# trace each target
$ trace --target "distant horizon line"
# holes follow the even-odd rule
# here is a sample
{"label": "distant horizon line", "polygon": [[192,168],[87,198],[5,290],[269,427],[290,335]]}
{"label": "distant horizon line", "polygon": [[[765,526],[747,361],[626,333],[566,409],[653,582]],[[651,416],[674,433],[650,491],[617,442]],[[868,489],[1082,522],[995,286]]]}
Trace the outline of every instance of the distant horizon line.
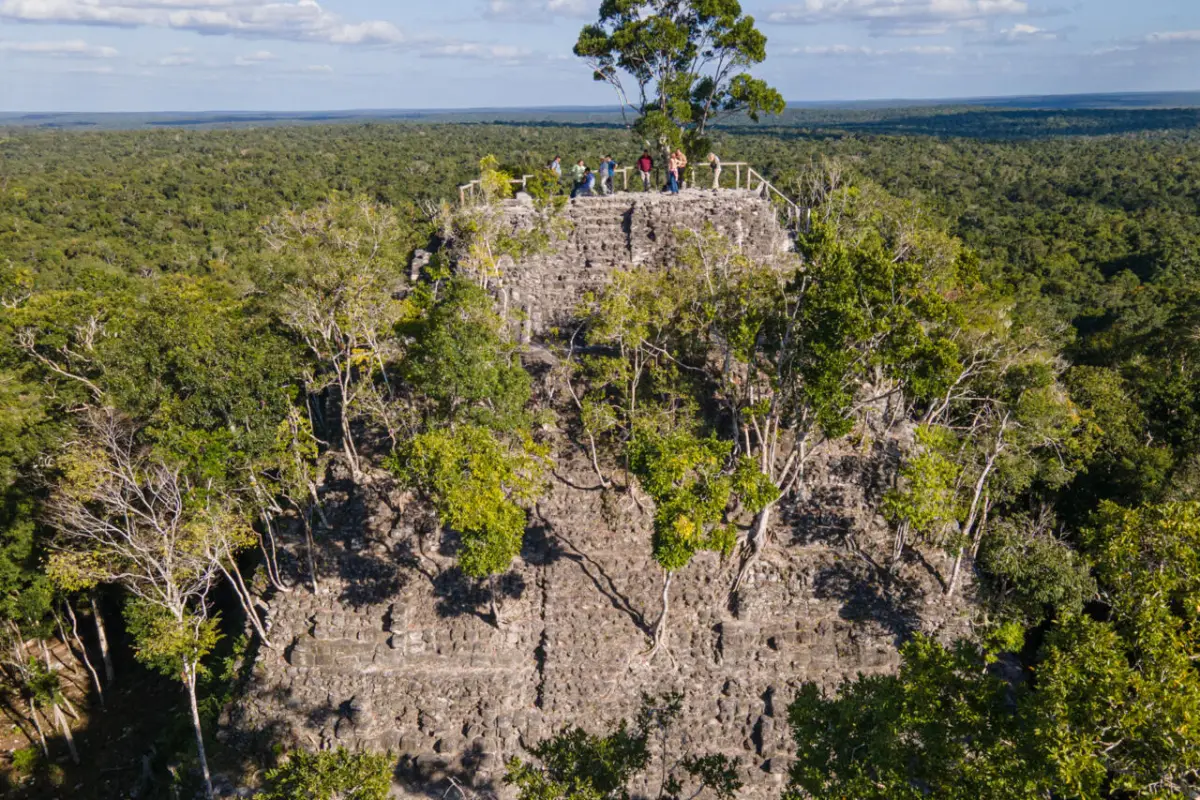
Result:
{"label": "distant horizon line", "polygon": [[[152,111],[138,111],[124,110],[100,111],[61,110],[45,111],[0,110],[0,117],[31,117],[55,115],[110,115],[255,114],[292,115],[313,114],[446,113],[527,112],[620,113],[622,107],[613,105],[527,105],[520,106],[403,107],[323,108],[268,110],[250,108],[189,110],[167,109]],[[788,108],[833,108],[868,105],[878,107],[905,105],[950,105],[1028,100],[1033,101],[1060,98],[1091,98],[1200,95],[1200,89],[1156,90],[1067,93],[957,96],[951,97],[909,97],[825,100],[788,100]]]}

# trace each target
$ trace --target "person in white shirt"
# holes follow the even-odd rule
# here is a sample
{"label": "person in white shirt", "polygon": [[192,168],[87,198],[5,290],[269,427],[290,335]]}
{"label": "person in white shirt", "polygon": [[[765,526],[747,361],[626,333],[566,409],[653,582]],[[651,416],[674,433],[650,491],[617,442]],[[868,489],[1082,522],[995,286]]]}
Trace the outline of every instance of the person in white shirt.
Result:
{"label": "person in white shirt", "polygon": [[713,182],[712,187],[714,190],[719,188],[719,182],[722,169],[721,161],[716,154],[710,152],[708,155],[708,160],[713,172]]}

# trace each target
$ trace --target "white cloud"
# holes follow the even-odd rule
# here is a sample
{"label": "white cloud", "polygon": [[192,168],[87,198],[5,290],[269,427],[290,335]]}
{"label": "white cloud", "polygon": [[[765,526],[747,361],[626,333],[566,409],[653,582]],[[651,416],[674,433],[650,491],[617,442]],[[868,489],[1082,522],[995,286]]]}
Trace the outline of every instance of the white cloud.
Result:
{"label": "white cloud", "polygon": [[166,28],[212,35],[231,35],[249,38],[266,38],[350,45],[395,45],[408,43],[412,40],[392,23],[387,21],[347,22],[338,15],[325,10],[314,0],[0,0],[0,18],[24,22]]}
{"label": "white cloud", "polygon": [[40,41],[30,42],[0,41],[0,52],[12,52],[32,56],[64,58],[103,59],[116,57],[120,54],[114,47],[92,45],[79,39],[68,41]]}
{"label": "white cloud", "polygon": [[1108,46],[1094,50],[1089,54],[1093,56],[1109,56],[1117,54],[1125,54],[1142,53],[1147,55],[1156,54],[1163,57],[1188,55],[1200,45],[1200,30],[1185,30],[1181,31],[1156,32],[1146,35],[1118,41]]}
{"label": "white cloud", "polygon": [[1200,30],[1189,30],[1185,31],[1161,32],[1150,34],[1143,39],[1144,44],[1153,45],[1194,44],[1200,43]]}
{"label": "white cloud", "polygon": [[250,54],[239,56],[234,59],[234,65],[244,67],[252,67],[261,65],[267,62],[278,60],[278,56],[271,52],[265,50],[261,50]]}
{"label": "white cloud", "polygon": [[333,67],[329,65],[309,65],[304,70],[310,73],[333,73],[334,71]]}
{"label": "white cloud", "polygon": [[458,43],[442,45],[425,50],[422,55],[433,58],[464,58],[515,63],[527,60],[533,55],[531,50],[517,46],[507,45],[489,45],[473,43]]}
{"label": "white cloud", "polygon": [[1033,25],[1024,23],[1018,23],[1009,28],[1003,29],[982,40],[986,43],[1002,45],[1017,45],[1056,41],[1062,38],[1060,32],[1043,29]]}
{"label": "white cloud", "polygon": [[840,44],[833,45],[809,46],[796,48],[789,52],[790,55],[826,56],[843,57],[868,57],[872,58],[896,56],[949,56],[955,54],[955,48],[947,46],[917,46],[886,49],[881,49],[864,46],[855,46]]}
{"label": "white cloud", "polygon": [[800,4],[783,7],[769,14],[769,21],[782,24],[864,23],[873,35],[927,36],[942,35],[953,29],[983,29],[988,18],[1029,14],[1029,6],[1026,0],[805,0]]}
{"label": "white cloud", "polygon": [[596,15],[596,5],[594,0],[487,0],[484,16],[489,19],[501,21],[536,22],[547,22],[556,17],[586,18]]}

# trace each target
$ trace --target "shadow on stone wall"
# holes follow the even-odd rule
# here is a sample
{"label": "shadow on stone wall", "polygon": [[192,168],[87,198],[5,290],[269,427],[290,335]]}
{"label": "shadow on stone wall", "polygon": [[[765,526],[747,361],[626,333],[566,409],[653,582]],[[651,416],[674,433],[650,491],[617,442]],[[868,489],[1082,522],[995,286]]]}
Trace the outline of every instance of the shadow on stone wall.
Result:
{"label": "shadow on stone wall", "polygon": [[852,622],[877,624],[892,633],[897,647],[921,628],[921,610],[926,593],[920,583],[910,577],[901,577],[864,559],[858,562],[843,559],[817,573],[813,582],[814,595],[818,598],[839,600],[843,603],[840,613],[842,618]]}

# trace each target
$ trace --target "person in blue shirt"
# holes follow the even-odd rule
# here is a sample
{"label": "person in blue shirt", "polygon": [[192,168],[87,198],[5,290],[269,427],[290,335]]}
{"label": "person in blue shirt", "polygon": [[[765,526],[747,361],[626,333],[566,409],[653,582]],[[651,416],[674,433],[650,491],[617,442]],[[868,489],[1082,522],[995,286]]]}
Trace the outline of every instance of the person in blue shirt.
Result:
{"label": "person in blue shirt", "polygon": [[589,168],[585,168],[583,179],[581,181],[572,192],[572,198],[577,197],[590,197],[595,195],[596,179],[595,175]]}
{"label": "person in blue shirt", "polygon": [[601,175],[601,194],[611,195],[615,193],[614,184],[614,178],[617,167],[617,162],[609,156],[605,155],[600,165]]}

